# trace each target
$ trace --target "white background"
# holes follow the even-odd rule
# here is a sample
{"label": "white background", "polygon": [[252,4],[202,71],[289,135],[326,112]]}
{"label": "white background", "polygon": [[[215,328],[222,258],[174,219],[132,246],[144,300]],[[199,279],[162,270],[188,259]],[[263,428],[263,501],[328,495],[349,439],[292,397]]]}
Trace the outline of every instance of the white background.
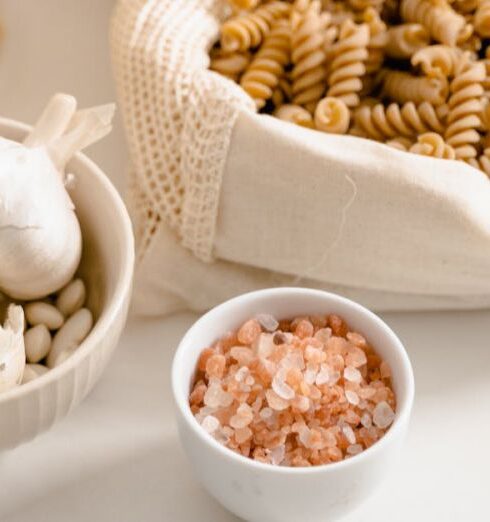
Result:
{"label": "white background", "polygon": [[[177,440],[170,397],[169,369],[174,348],[196,316],[187,313],[158,321],[131,320],[112,365],[90,397],[68,418],[32,442],[0,456],[0,521],[5,522],[101,522],[112,521],[225,522],[237,520],[210,499],[195,481]],[[490,456],[490,311],[466,313],[383,314],[404,342],[414,365],[416,381],[416,400],[407,444],[396,471],[365,505],[346,518],[346,522],[403,522],[416,521],[474,522],[490,520],[488,507]],[[51,93],[61,90],[75,94],[83,107],[114,100],[107,43],[107,28],[112,0],[0,0],[0,15],[4,28],[4,40],[0,48],[0,114],[32,123]],[[127,157],[119,121],[112,136],[88,151],[121,190],[124,185]]]}

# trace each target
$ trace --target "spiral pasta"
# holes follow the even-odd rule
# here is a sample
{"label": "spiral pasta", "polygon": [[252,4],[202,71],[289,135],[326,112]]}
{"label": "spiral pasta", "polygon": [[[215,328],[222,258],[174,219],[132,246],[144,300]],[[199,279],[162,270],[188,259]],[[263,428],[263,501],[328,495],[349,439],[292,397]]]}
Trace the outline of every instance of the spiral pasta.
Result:
{"label": "spiral pasta", "polygon": [[314,115],[314,121],[316,129],[329,133],[338,134],[345,134],[349,128],[350,120],[350,112],[346,104],[341,99],[330,97],[325,97],[317,104]]}
{"label": "spiral pasta", "polygon": [[383,97],[388,97],[398,102],[403,103],[412,101],[417,104],[427,101],[435,105],[443,104],[447,98],[448,92],[448,83],[446,77],[418,77],[408,73],[399,71],[385,70],[381,76],[383,85],[382,91]]}
{"label": "spiral pasta", "polygon": [[232,16],[222,24],[220,40],[210,51],[210,68],[236,82],[254,99],[258,111],[272,114],[281,120],[327,133],[342,134],[372,139],[402,151],[445,159],[458,159],[490,175],[490,44],[490,0],[227,0],[232,7]]}
{"label": "spiral pasta", "polygon": [[469,15],[475,12],[478,7],[480,3],[480,0],[454,0],[452,3],[452,7],[459,13],[465,15]]}
{"label": "spiral pasta", "polygon": [[286,20],[278,20],[272,27],[270,31],[265,38],[263,44],[246,70],[241,79],[240,84],[243,88],[255,101],[257,108],[262,108],[268,99],[272,97],[274,91],[278,84],[280,79],[284,72],[284,68],[290,59],[290,27]]}
{"label": "spiral pasta", "polygon": [[366,68],[364,63],[368,56],[367,46],[369,41],[369,27],[365,24],[356,24],[347,19],[341,26],[338,42],[335,44],[334,57],[330,67],[328,82],[329,88],[327,92],[327,96],[334,96],[344,101],[349,108],[359,105],[359,92],[362,88],[362,78],[366,71]]}
{"label": "spiral pasta", "polygon": [[280,1],[275,1],[261,6],[253,12],[246,13],[232,18],[228,20],[222,25],[220,43],[223,50],[227,52],[241,51],[245,51],[258,46],[262,43],[264,37],[269,32],[273,22],[279,18],[288,16],[290,9],[290,5]]}
{"label": "spiral pasta", "polygon": [[385,48],[386,55],[392,58],[401,59],[410,58],[413,54],[429,45],[430,39],[429,31],[422,25],[417,23],[407,23],[396,26],[390,27],[387,32],[387,40]]}
{"label": "spiral pasta", "polygon": [[454,149],[448,144],[444,140],[442,136],[436,133],[426,133],[419,136],[416,143],[409,149],[410,152],[426,156],[443,159],[455,159],[456,155]]}
{"label": "spiral pasta", "polygon": [[477,158],[469,158],[467,161],[470,165],[480,170],[485,173],[490,178],[490,148],[486,148],[481,155]]}
{"label": "spiral pasta", "polygon": [[238,81],[240,74],[246,69],[250,62],[251,58],[249,53],[241,53],[237,52],[231,53],[224,53],[219,51],[212,53],[211,57],[210,68],[220,74],[236,81]]}
{"label": "spiral pasta", "polygon": [[419,50],[419,51],[412,56],[411,62],[414,67],[420,66],[423,72],[428,76],[439,76],[448,77],[454,74],[456,64],[463,54],[459,49],[445,45],[432,45]]}
{"label": "spiral pasta", "polygon": [[490,0],[482,0],[477,9],[473,21],[476,33],[482,37],[486,38],[490,38]]}
{"label": "spiral pasta", "polygon": [[323,46],[324,42],[323,33],[325,26],[325,21],[320,18],[318,3],[314,2],[303,12],[293,11],[291,19],[292,31],[291,43],[293,68],[291,74],[293,98],[293,104],[307,106],[313,111],[316,104],[321,98],[325,89],[325,70],[324,65],[326,57]]}
{"label": "spiral pasta", "polygon": [[362,21],[368,25],[370,35],[368,44],[367,45],[368,56],[365,62],[366,74],[372,74],[378,72],[381,68],[384,62],[385,48],[387,41],[387,26],[382,20],[378,12],[373,7],[369,7],[363,12]]}
{"label": "spiral pasta", "polygon": [[286,103],[290,102],[292,98],[292,88],[291,84],[289,80],[286,76],[282,76],[279,80],[277,87],[275,88],[271,98],[274,105],[277,108]]}
{"label": "spiral pasta", "polygon": [[429,31],[432,38],[447,45],[454,46],[459,42],[471,35],[471,31],[468,32],[467,24],[465,18],[461,15],[455,12],[449,4],[444,0],[401,0],[401,13],[402,17],[405,21],[419,23],[425,26]]}
{"label": "spiral pasta", "polygon": [[400,136],[393,138],[386,141],[385,143],[389,146],[396,149],[407,152],[412,146],[414,144],[412,140],[408,138]]}
{"label": "spiral pasta", "polygon": [[314,124],[312,114],[304,108],[298,105],[290,104],[285,104],[278,108],[274,113],[276,117],[284,121],[290,122],[307,128],[314,128]]}
{"label": "spiral pasta", "polygon": [[455,76],[450,85],[451,94],[448,101],[449,111],[447,118],[447,126],[444,136],[448,144],[454,147],[457,159],[466,159],[478,156],[475,144],[480,141],[480,136],[477,130],[482,124],[480,117],[483,108],[481,100],[484,91],[482,85],[486,75],[484,65],[479,62],[471,62],[464,57],[460,61],[456,67]]}
{"label": "spiral pasta", "polygon": [[384,0],[348,0],[349,6],[355,11],[363,11],[370,7],[375,9],[380,10]]}
{"label": "spiral pasta", "polygon": [[413,102],[408,102],[401,107],[394,102],[385,108],[383,104],[379,103],[371,107],[364,105],[355,110],[355,125],[362,131],[365,136],[378,141],[384,141],[401,136],[409,138],[431,131],[435,131],[439,133],[444,132],[444,126],[432,105],[425,101],[417,107]]}
{"label": "spiral pasta", "polygon": [[232,7],[236,10],[251,10],[256,8],[261,2],[261,0],[227,0],[227,1],[230,5]]}

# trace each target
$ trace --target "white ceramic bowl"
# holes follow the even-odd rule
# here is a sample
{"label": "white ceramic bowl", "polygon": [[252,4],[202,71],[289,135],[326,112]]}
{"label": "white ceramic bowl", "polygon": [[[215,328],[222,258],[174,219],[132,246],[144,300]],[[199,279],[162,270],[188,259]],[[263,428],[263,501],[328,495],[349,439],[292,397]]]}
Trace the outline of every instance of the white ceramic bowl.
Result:
{"label": "white ceramic bowl", "polygon": [[[180,436],[185,450],[193,465],[197,477],[211,495],[232,512],[246,520],[256,522],[322,522],[335,520],[353,509],[369,496],[387,473],[401,447],[407,428],[414,396],[414,380],[410,362],[402,344],[393,332],[381,319],[360,305],[339,296],[321,291],[296,288],[279,288],[262,290],[239,296],[216,307],[199,319],[189,330],[180,343],[174,359],[172,371],[172,384]],[[352,329],[364,334],[377,351],[390,364],[397,401],[396,419],[383,438],[364,452],[347,460],[323,466],[303,468],[279,467],[257,462],[239,455],[221,445],[201,428],[191,412],[188,401],[191,384],[200,352],[228,331],[236,328],[246,320],[260,313],[270,313],[280,319],[306,314],[335,313],[343,317]]]}
{"label": "white ceramic bowl", "polygon": [[[101,170],[83,154],[77,154],[68,165],[68,171],[76,175],[75,187],[70,191],[80,221],[84,240],[82,260],[79,272],[87,285],[88,305],[96,318],[93,330],[72,356],[62,364],[35,380],[0,395],[0,451],[12,448],[46,430],[70,411],[89,393],[107,365],[125,324],[131,292],[134,257],[134,244],[131,223],[124,205],[116,190]],[[21,141],[30,127],[7,119],[0,119],[0,136]]]}

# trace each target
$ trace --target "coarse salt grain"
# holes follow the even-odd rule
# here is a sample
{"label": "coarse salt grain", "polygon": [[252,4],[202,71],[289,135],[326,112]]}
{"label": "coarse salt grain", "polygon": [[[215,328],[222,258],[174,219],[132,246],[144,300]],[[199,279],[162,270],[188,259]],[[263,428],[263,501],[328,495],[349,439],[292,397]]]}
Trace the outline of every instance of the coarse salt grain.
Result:
{"label": "coarse salt grain", "polygon": [[277,372],[272,381],[272,388],[275,393],[281,398],[287,400],[294,398],[295,394],[294,390],[285,382],[286,377],[286,373],[283,368]]}
{"label": "coarse salt grain", "polygon": [[344,378],[348,381],[356,383],[360,383],[362,380],[362,376],[360,372],[355,368],[351,366],[347,366],[344,370]]}
{"label": "coarse salt grain", "polygon": [[279,324],[275,317],[269,314],[259,314],[255,317],[259,323],[264,329],[265,330],[269,332],[273,332],[278,328]]}
{"label": "coarse salt grain", "polygon": [[350,444],[355,444],[356,442],[356,437],[354,432],[351,426],[343,426],[342,428],[342,432],[347,440]]}
{"label": "coarse salt grain", "polygon": [[395,417],[395,413],[394,412],[387,402],[383,401],[376,405],[373,411],[373,421],[376,426],[383,429],[388,427],[393,421]]}
{"label": "coarse salt grain", "polygon": [[265,393],[267,401],[269,405],[273,410],[280,411],[284,410],[289,407],[289,402],[276,394],[273,390],[269,389]]}
{"label": "coarse salt grain", "polygon": [[346,323],[336,315],[308,317],[278,321],[268,314],[262,314],[243,324],[237,332],[231,332],[203,351],[199,359],[195,383],[189,397],[191,409],[199,423],[222,444],[248,457],[275,465],[306,466],[336,462],[356,455],[379,440],[394,420],[395,397],[391,386],[389,366],[374,351],[360,334],[349,332]]}
{"label": "coarse salt grain", "polygon": [[211,415],[207,415],[202,421],[201,425],[205,431],[211,434],[213,433],[219,428],[220,424],[219,420],[215,417]]}
{"label": "coarse salt grain", "polygon": [[359,404],[359,396],[355,392],[350,390],[346,390],[345,393],[346,398],[349,403],[355,406]]}
{"label": "coarse salt grain", "polygon": [[353,444],[349,446],[348,446],[346,452],[350,455],[356,455],[362,452],[363,450],[363,448],[361,444]]}

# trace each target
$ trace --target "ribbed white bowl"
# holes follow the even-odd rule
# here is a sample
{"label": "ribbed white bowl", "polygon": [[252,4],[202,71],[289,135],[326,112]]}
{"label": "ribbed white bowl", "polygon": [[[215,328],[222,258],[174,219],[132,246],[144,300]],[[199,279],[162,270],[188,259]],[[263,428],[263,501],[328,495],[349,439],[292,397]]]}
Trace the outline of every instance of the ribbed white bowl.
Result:
{"label": "ribbed white bowl", "polygon": [[[84,155],[79,154],[69,163],[67,171],[76,174],[75,185],[70,191],[82,228],[84,246],[80,273],[87,285],[88,295],[88,306],[95,315],[95,326],[87,338],[72,356],[65,362],[34,381],[18,387],[0,395],[0,451],[15,447],[49,428],[82,401],[93,387],[107,365],[118,341],[126,320],[131,291],[134,260],[134,243],[130,219],[120,196],[100,169]],[[20,141],[30,128],[15,121],[0,118],[0,136]]]}

